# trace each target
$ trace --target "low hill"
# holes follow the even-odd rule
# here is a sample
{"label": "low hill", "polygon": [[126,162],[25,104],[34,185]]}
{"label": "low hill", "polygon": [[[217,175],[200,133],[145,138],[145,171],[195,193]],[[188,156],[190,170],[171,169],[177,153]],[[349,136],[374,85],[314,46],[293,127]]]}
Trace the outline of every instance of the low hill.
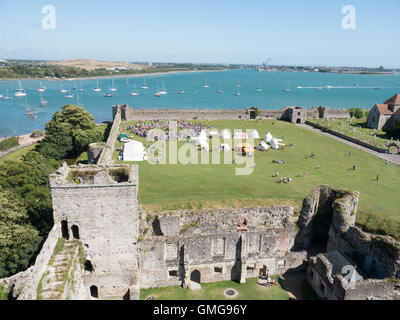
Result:
{"label": "low hill", "polygon": [[126,68],[131,69],[142,68],[147,68],[147,66],[143,65],[134,64],[126,62],[104,61],[98,61],[87,59],[74,59],[70,60],[63,60],[51,62],[47,63],[50,65],[57,65],[61,66],[74,67],[88,70],[90,71],[103,68]]}

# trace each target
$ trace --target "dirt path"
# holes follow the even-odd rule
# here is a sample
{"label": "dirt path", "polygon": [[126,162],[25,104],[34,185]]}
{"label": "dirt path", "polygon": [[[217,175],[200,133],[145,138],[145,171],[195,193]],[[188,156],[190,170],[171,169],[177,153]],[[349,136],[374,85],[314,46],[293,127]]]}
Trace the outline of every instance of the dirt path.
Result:
{"label": "dirt path", "polygon": [[388,154],[377,152],[371,149],[362,146],[352,142],[346,140],[318,129],[306,124],[298,124],[296,125],[309,130],[310,130],[329,137],[336,140],[363,151],[367,152],[380,158],[387,161],[400,165],[400,155],[392,154]]}
{"label": "dirt path", "polygon": [[[27,134],[18,136],[19,138],[19,144],[22,146],[29,145],[33,143],[35,143],[43,139],[43,137],[39,137],[35,138],[31,137],[31,134]],[[10,138],[11,137],[0,137],[0,141]]]}

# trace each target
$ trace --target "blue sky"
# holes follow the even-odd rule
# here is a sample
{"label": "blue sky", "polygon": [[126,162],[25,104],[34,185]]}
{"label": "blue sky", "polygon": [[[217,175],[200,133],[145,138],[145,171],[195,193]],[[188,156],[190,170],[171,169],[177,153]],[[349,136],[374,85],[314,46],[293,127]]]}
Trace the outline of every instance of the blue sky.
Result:
{"label": "blue sky", "polygon": [[[102,60],[139,61],[245,63],[261,63],[271,56],[273,64],[302,65],[328,65],[400,67],[400,43],[399,39],[400,25],[400,1],[396,0],[275,0],[229,0],[119,0],[109,1],[45,0],[0,0],[0,58],[59,59],[86,58]],[[44,30],[41,26],[42,15],[41,10],[43,5],[53,5],[56,10],[56,30]],[[356,10],[356,30],[343,30],[341,26],[343,16],[341,12],[343,5],[353,5]]]}

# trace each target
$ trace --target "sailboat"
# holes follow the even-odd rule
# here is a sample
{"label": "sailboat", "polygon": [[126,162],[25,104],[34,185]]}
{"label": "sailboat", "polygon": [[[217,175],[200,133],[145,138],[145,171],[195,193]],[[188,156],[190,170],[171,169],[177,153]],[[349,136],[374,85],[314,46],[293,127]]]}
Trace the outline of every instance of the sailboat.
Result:
{"label": "sailboat", "polygon": [[261,84],[259,81],[258,87],[254,90],[257,92],[262,92]]}
{"label": "sailboat", "polygon": [[83,86],[82,85],[82,81],[80,81],[81,87],[81,88],[76,91],[80,92],[84,92]]}
{"label": "sailboat", "polygon": [[118,90],[114,87],[114,79],[112,79],[112,88],[109,89],[109,90],[114,92]]}
{"label": "sailboat", "polygon": [[286,87],[284,90],[286,92],[290,92],[291,90],[289,82],[288,83],[287,89]]}
{"label": "sailboat", "polygon": [[236,88],[240,88],[240,82],[238,81],[236,85]]}
{"label": "sailboat", "polygon": [[219,83],[219,88],[217,89],[217,93],[223,93],[223,91],[220,84]]}
{"label": "sailboat", "polygon": [[235,94],[236,96],[240,96],[240,92],[238,90]]}
{"label": "sailboat", "polygon": [[97,84],[95,88],[93,88],[93,91],[95,92],[99,92],[103,89],[99,88],[98,82],[98,78],[96,81]]}
{"label": "sailboat", "polygon": [[16,91],[14,95],[17,97],[24,97],[26,96],[26,92],[25,91],[22,87],[21,81],[19,80],[18,79],[19,87],[21,88],[16,89]]}
{"label": "sailboat", "polygon": [[43,88],[42,81],[40,81],[40,88],[38,88],[38,92],[43,92],[47,89],[44,87]]}
{"label": "sailboat", "polygon": [[73,94],[70,94],[65,96],[67,99],[71,99],[75,96]]}
{"label": "sailboat", "polygon": [[207,84],[207,80],[205,80],[205,85],[204,83],[203,88],[209,88],[209,85]]}
{"label": "sailboat", "polygon": [[148,86],[146,84],[146,80],[144,77],[144,83],[142,87],[141,85],[141,89],[148,89]]}
{"label": "sailboat", "polygon": [[68,91],[65,89],[63,89],[63,85],[61,83],[61,88],[60,92],[62,93],[66,93]]}
{"label": "sailboat", "polygon": [[161,91],[157,92],[161,95],[166,95],[167,93],[165,86],[164,81],[162,81],[162,87]]}
{"label": "sailboat", "polygon": [[161,96],[159,91],[159,87],[157,84],[157,92],[155,94],[156,97],[160,97]]}
{"label": "sailboat", "polygon": [[134,82],[133,92],[130,92],[130,95],[134,96],[138,96],[139,94],[136,89],[136,85]]}
{"label": "sailboat", "polygon": [[10,100],[13,98],[9,96],[8,95],[8,87],[6,90],[6,96],[3,96],[3,100]]}

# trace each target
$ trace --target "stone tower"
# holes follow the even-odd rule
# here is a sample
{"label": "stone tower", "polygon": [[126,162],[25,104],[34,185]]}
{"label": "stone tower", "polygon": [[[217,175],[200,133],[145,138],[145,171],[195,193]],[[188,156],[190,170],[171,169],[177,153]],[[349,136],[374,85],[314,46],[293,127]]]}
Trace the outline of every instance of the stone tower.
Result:
{"label": "stone tower", "polygon": [[70,240],[76,239],[81,242],[85,255],[85,270],[83,278],[88,298],[137,298],[139,277],[137,251],[138,223],[138,202],[137,197],[138,169],[136,165],[128,166],[124,165],[102,166],[93,165],[75,166],[68,167],[65,163],[56,173],[50,176],[50,181],[54,214],[54,224],[59,226],[60,237]]}

